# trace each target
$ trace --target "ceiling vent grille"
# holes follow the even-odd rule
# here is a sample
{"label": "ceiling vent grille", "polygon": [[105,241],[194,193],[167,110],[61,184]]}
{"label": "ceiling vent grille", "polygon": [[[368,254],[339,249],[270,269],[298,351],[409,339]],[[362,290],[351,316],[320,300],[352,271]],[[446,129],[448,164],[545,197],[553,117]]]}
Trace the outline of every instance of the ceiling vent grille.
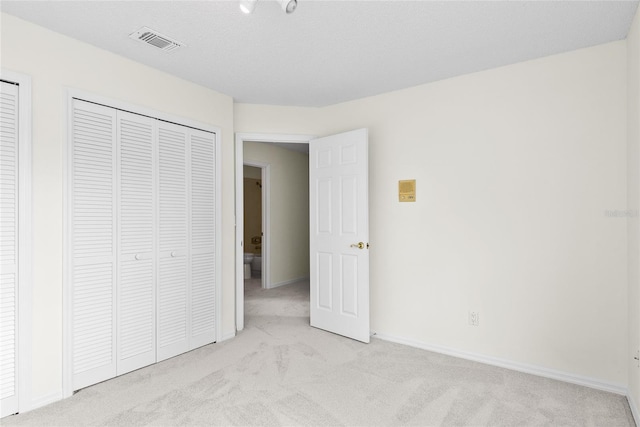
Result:
{"label": "ceiling vent grille", "polygon": [[167,52],[173,51],[185,45],[184,44],[159,33],[158,32],[147,27],[143,27],[129,36],[131,38],[155,47]]}

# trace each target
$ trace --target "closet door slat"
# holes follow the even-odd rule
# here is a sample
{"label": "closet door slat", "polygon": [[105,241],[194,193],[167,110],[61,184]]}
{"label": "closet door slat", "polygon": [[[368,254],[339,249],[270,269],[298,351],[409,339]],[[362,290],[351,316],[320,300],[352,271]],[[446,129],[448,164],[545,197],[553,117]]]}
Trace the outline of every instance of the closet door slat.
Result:
{"label": "closet door slat", "polygon": [[74,99],[71,135],[71,166],[70,176],[71,220],[70,241],[71,269],[70,273],[72,300],[72,345],[73,389],[76,390],[116,376],[116,158],[116,110]]}
{"label": "closet door slat", "polygon": [[18,86],[0,81],[0,350],[0,399],[1,417],[12,414],[18,411],[17,374],[18,282],[18,157],[19,150],[18,141]]}
{"label": "closet door slat", "polygon": [[158,235],[159,241],[158,312],[158,361],[163,360],[188,351],[188,325],[190,275],[188,269],[188,183],[187,128],[167,123],[160,123],[158,131],[158,205],[159,226]]}
{"label": "closet door slat", "polygon": [[190,229],[189,233],[191,237],[190,260],[191,286],[190,319],[190,350],[215,341],[215,285],[215,199],[216,195],[215,170],[215,134],[196,130],[190,130],[189,146],[190,160]]}
{"label": "closet door slat", "polygon": [[144,116],[118,111],[118,195],[119,199],[118,218],[119,235],[118,246],[118,355],[117,374],[120,375],[156,362],[156,340],[155,235],[156,231],[155,220],[156,203],[155,198],[155,148],[157,121]]}

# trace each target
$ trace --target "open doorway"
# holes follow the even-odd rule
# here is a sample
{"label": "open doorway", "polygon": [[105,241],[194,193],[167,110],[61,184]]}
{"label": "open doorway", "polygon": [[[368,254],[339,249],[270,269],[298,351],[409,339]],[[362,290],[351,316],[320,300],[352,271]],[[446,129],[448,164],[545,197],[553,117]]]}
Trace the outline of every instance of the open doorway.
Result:
{"label": "open doorway", "polygon": [[[255,258],[256,246],[260,246],[262,268],[260,272],[262,288],[269,289],[309,279],[309,251],[308,170],[308,155],[299,152],[306,152],[311,136],[300,135],[236,134],[236,327],[238,331],[244,329],[245,295],[245,253],[253,252]],[[262,212],[262,227],[260,239],[255,239],[255,232],[250,236],[245,233],[245,165],[259,167],[261,172]],[[251,280],[255,282],[255,270],[251,269]],[[299,195],[300,189],[304,190],[304,195]],[[297,169],[293,164],[300,165]]]}

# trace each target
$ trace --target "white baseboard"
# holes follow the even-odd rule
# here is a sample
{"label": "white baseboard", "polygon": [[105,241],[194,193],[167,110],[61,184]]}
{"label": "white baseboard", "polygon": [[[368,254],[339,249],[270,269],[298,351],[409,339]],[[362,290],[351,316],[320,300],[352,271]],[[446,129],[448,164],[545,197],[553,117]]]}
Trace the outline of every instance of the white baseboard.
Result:
{"label": "white baseboard", "polygon": [[420,342],[409,339],[382,334],[373,333],[374,337],[384,340],[438,353],[500,367],[529,374],[557,380],[622,395],[627,395],[628,390],[625,386],[601,381],[596,379],[573,374],[537,366],[470,352],[461,351],[456,349],[430,344]]}
{"label": "white baseboard", "polygon": [[268,289],[272,289],[278,287],[287,285],[306,280],[308,281],[310,278],[309,276],[306,276],[298,278],[269,285]]}
{"label": "white baseboard", "polygon": [[640,425],[640,414],[636,405],[635,400],[633,395],[629,392],[626,397],[627,397],[628,403],[630,407],[636,425]]}
{"label": "white baseboard", "polygon": [[28,412],[50,404],[59,401],[63,399],[63,394],[62,390],[60,390],[55,392],[32,399],[31,404],[27,409],[21,412],[22,413]]}
{"label": "white baseboard", "polygon": [[232,333],[229,333],[222,335],[219,341],[216,342],[222,342],[233,338],[237,335],[236,334],[235,332],[230,332]]}

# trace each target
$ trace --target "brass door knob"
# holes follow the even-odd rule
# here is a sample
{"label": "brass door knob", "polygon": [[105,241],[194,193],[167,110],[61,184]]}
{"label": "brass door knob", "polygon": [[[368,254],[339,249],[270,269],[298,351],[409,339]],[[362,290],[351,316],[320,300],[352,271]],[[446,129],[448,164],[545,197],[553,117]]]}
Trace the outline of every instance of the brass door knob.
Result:
{"label": "brass door knob", "polygon": [[360,242],[356,244],[351,244],[350,247],[352,247],[360,249],[364,249],[365,245],[363,242]]}

